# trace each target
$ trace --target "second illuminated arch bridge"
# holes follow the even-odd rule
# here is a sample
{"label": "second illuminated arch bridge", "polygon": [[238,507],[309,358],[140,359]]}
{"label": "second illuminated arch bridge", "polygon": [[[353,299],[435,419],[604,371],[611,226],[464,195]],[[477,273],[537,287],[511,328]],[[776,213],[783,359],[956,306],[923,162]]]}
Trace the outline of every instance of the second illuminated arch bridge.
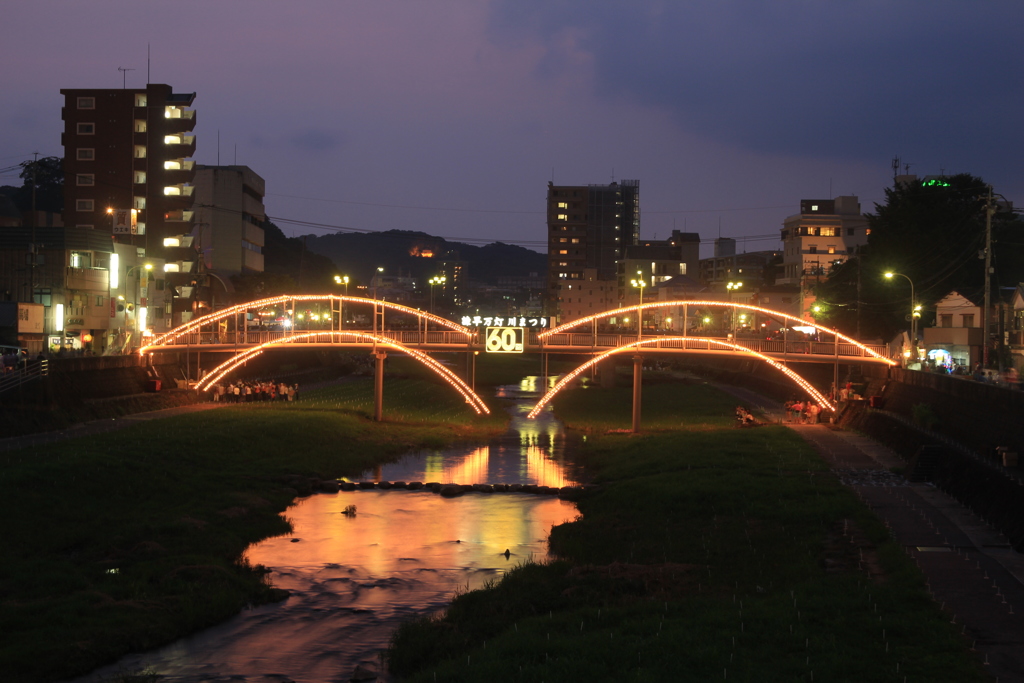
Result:
{"label": "second illuminated arch bridge", "polygon": [[[828,328],[764,307],[721,301],[689,300],[640,304],[607,311],[547,330],[530,328],[524,344],[524,352],[600,355],[606,357],[621,352],[700,355],[748,355],[765,361],[846,362],[896,364],[884,356],[884,345],[869,346]],[[140,353],[171,351],[230,352],[239,356],[252,349],[287,348],[318,346],[366,348],[381,352],[385,347],[415,357],[428,366],[430,361],[419,357],[424,351],[476,353],[484,349],[481,332],[433,314],[392,302],[335,295],[288,295],[257,300],[229,307],[198,318],[153,339]],[[655,309],[683,309],[683,330],[688,326],[687,311],[716,308],[752,311],[777,320],[788,328],[794,323],[816,328],[827,341],[809,341],[717,338],[682,334],[639,335],[598,332],[598,324],[602,319],[619,318]],[[290,320],[297,320],[295,312],[315,304],[325,311],[313,329],[252,329],[245,324],[246,312],[279,306],[292,313]],[[354,310],[370,311],[372,324],[363,315],[358,326],[342,320]],[[483,405],[464,381],[454,377],[474,398],[466,398],[473,407]]]}

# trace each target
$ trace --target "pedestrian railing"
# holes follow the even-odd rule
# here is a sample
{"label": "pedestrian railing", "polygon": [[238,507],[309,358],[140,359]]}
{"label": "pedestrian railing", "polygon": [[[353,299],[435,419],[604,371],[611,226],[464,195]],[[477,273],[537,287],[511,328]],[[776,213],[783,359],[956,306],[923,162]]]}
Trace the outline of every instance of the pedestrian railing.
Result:
{"label": "pedestrian railing", "polygon": [[43,360],[29,361],[21,367],[11,371],[7,372],[0,377],[0,393],[3,393],[45,376],[49,375],[49,364],[47,360]]}

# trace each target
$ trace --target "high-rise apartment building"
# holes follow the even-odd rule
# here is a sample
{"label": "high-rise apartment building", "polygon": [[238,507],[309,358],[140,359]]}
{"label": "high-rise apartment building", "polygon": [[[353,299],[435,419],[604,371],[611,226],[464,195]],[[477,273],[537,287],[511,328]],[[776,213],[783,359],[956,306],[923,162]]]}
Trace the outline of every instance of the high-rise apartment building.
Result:
{"label": "high-rise apartment building", "polygon": [[620,183],[605,185],[559,186],[549,182],[547,200],[548,249],[548,315],[557,317],[560,312],[559,302],[563,286],[587,278],[584,270],[593,269],[597,280],[617,281],[617,263],[624,257],[626,247],[638,243],[640,227],[639,180],[625,180]]}
{"label": "high-rise apartment building", "polygon": [[65,195],[64,225],[70,228],[92,229],[113,235],[117,243],[133,245],[139,258],[157,258],[166,260],[164,275],[172,296],[159,317],[169,326],[189,319],[195,306],[197,260],[186,245],[193,226],[194,137],[195,111],[190,109],[196,93],[174,93],[169,85],[151,83],[140,89],[62,89],[64,130],[61,140],[64,147]]}
{"label": "high-rise apartment building", "polygon": [[263,248],[265,244],[263,225],[267,219],[263,199],[265,192],[265,180],[245,165],[218,166],[196,165],[194,207],[199,249],[203,254],[206,268],[224,278],[245,273],[264,272]]}

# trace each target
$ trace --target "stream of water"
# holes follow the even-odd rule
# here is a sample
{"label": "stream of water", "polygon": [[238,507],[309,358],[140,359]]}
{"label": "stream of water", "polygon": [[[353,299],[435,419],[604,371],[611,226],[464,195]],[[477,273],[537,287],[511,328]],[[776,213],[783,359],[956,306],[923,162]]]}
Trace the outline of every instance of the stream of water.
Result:
{"label": "stream of water", "polygon": [[[555,497],[520,493],[473,493],[449,499],[425,490],[372,490],[313,495],[299,500],[284,512],[294,528],[292,534],[268,539],[247,549],[246,558],[271,569],[273,585],[290,591],[290,597],[280,603],[248,609],[224,623],[154,651],[133,655],[71,683],[90,683],[121,670],[150,669],[172,683],[217,681],[317,683],[348,680],[357,666],[383,671],[379,656],[397,625],[406,619],[442,610],[456,592],[480,587],[523,561],[546,559],[550,527],[575,518],[576,506]],[[483,446],[413,453],[360,476],[363,480],[471,483],[515,483],[560,486],[577,483],[565,455],[563,428],[546,412],[533,421],[524,418],[537,395],[539,378],[526,378],[521,384],[501,387],[498,396],[515,399],[510,429],[505,437]],[[344,515],[347,506],[355,506],[355,515]]]}

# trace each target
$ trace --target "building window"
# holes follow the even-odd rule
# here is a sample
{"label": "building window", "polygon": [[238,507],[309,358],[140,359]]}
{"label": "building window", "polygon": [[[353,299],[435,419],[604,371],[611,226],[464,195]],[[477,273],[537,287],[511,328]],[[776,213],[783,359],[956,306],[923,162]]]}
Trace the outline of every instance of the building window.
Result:
{"label": "building window", "polygon": [[945,328],[953,328],[953,314],[940,314],[940,327]]}
{"label": "building window", "polygon": [[143,133],[147,132],[147,124],[146,120],[142,119],[135,119],[134,124],[134,133]]}
{"label": "building window", "polygon": [[834,227],[821,227],[820,230],[820,236],[836,236],[837,229]]}
{"label": "building window", "polygon": [[847,236],[853,236],[855,233],[855,228],[851,227],[847,227]]}
{"label": "building window", "polygon": [[148,102],[146,93],[142,92],[135,94],[135,107],[144,107],[148,106]]}
{"label": "building window", "polygon": [[567,255],[568,253],[568,251],[564,249],[560,250],[558,252],[559,255]]}
{"label": "building window", "polygon": [[94,174],[88,173],[90,174],[76,174],[76,186],[95,186],[95,179]]}
{"label": "building window", "polygon": [[105,297],[104,297],[100,295],[96,295],[95,298],[95,306],[100,307],[104,306],[106,302],[105,301]]}
{"label": "building window", "polygon": [[962,327],[967,328],[974,327],[974,314],[962,314]]}
{"label": "building window", "polygon": [[817,247],[813,245],[811,245],[810,247],[809,245],[808,253],[812,254],[816,254],[817,252]]}
{"label": "building window", "polygon": [[90,212],[94,211],[94,200],[90,199],[77,199],[76,202],[76,211],[83,212]]}
{"label": "building window", "polygon": [[570,242],[573,244],[578,244],[580,243],[580,239],[578,238],[571,238]]}
{"label": "building window", "polygon": [[95,159],[95,155],[94,148],[78,148],[76,151],[76,156],[77,160],[90,161]]}
{"label": "building window", "polygon": [[134,145],[134,157],[139,159],[146,158],[147,154],[147,150],[145,146],[141,145]]}
{"label": "building window", "polygon": [[95,109],[95,97],[77,97],[77,109]]}
{"label": "building window", "polygon": [[133,174],[134,184],[145,184],[147,176],[145,171],[140,171],[136,170]]}
{"label": "building window", "polygon": [[835,254],[836,252],[836,248],[833,246],[829,246],[828,249],[828,253],[831,254]]}
{"label": "building window", "polygon": [[77,124],[77,133],[80,135],[95,135],[95,130],[94,123],[87,123],[81,122]]}
{"label": "building window", "polygon": [[562,221],[567,221],[568,219],[568,215],[566,214],[558,214],[557,216],[557,220]]}
{"label": "building window", "polygon": [[33,302],[48,307],[52,305],[52,292],[50,288],[36,288],[33,293]]}
{"label": "building window", "polygon": [[568,203],[566,202],[558,202],[557,204],[557,208],[560,209],[568,209]]}

